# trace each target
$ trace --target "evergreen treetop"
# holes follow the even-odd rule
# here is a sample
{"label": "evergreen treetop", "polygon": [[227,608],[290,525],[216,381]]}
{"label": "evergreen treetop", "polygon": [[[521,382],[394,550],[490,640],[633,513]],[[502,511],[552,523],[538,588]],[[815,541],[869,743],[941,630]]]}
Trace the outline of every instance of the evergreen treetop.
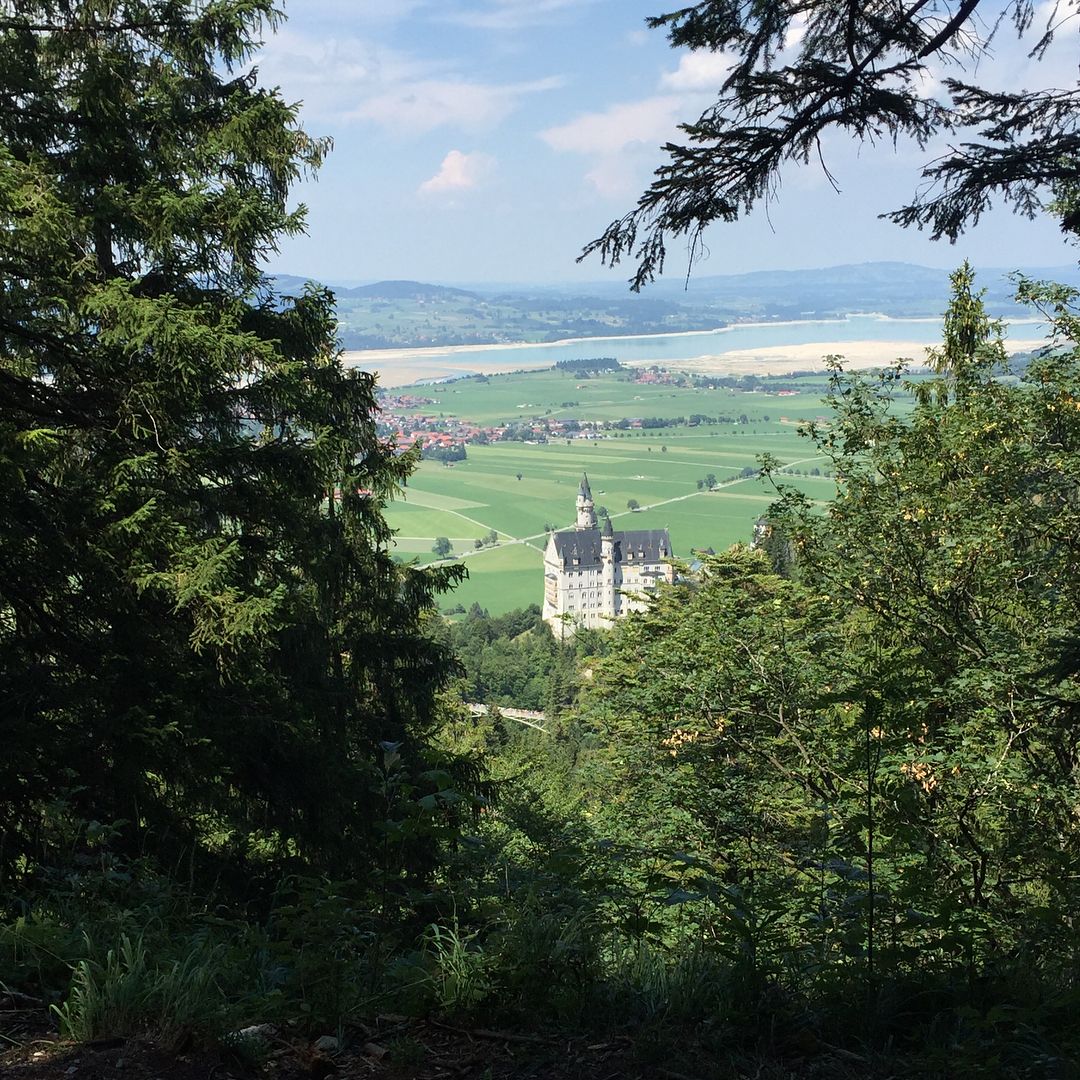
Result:
{"label": "evergreen treetop", "polygon": [[31,866],[68,838],[43,823],[120,822],[121,843],[167,856],[194,849],[230,850],[238,866],[255,851],[360,858],[371,834],[370,806],[380,741],[410,743],[431,722],[433,693],[446,675],[446,657],[418,633],[424,611],[457,571],[402,571],[393,564],[382,507],[412,466],[376,437],[372,376],[344,368],[337,353],[332,294],[314,287],[298,297],[278,297],[261,273],[262,258],[303,227],[303,209],[287,205],[292,181],[318,166],[329,145],[299,128],[296,109],[242,66],[278,15],[270,0],[44,0],[3,5],[0,24],[0,688],[8,752],[0,765],[1,870]]}

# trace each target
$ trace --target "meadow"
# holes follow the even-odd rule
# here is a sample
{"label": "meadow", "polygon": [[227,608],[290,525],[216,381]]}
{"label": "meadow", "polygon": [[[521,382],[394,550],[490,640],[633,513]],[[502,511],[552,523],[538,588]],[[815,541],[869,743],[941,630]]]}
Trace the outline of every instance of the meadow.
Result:
{"label": "meadow", "polygon": [[[479,424],[511,423],[531,419],[565,419],[612,421],[641,417],[671,418],[696,414],[739,416],[745,414],[752,422],[782,428],[781,416],[793,420],[808,419],[828,411],[821,405],[828,386],[824,374],[760,378],[759,384],[771,389],[751,390],[719,387],[713,388],[634,382],[629,371],[585,378],[578,374],[550,369],[498,375],[471,377],[426,387],[422,392],[436,403],[418,411],[468,419]],[[779,390],[795,388],[796,394],[778,397]],[[582,355],[592,355],[585,346]]]}
{"label": "meadow", "polygon": [[[397,532],[397,554],[424,564],[437,559],[431,549],[436,537],[446,536],[469,570],[469,579],[443,601],[443,610],[476,602],[494,614],[542,600],[542,554],[548,527],[567,528],[573,525],[577,487],[583,472],[588,474],[596,504],[608,508],[617,528],[669,528],[676,557],[690,560],[695,549],[719,549],[750,540],[754,523],[777,496],[773,484],[743,471],[755,468],[765,452],[784,463],[783,480],[823,503],[833,496],[834,480],[808,474],[827,465],[797,429],[800,422],[828,415],[826,378],[822,375],[775,379],[776,387],[798,386],[798,393],[781,396],[772,388],[752,392],[633,383],[618,375],[587,379],[546,371],[467,380],[426,389],[438,404],[423,409],[488,424],[546,418],[609,420],[645,416],[674,417],[694,414],[746,416],[745,422],[610,432],[598,439],[553,439],[546,443],[500,442],[468,446],[467,459],[449,468],[436,461],[422,461],[400,500],[389,505],[387,517]],[[493,529],[500,543],[479,549],[473,543]],[[700,490],[697,482],[712,473],[719,484],[714,491]],[[631,499],[641,504],[635,512],[626,507]]]}

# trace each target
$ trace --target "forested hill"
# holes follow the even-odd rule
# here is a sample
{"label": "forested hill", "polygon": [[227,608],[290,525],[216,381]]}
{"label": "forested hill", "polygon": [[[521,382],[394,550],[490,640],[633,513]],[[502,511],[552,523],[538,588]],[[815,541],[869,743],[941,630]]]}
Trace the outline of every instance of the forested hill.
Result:
{"label": "forested hill", "polygon": [[[505,287],[484,284],[463,288],[409,281],[383,281],[358,286],[334,285],[343,345],[352,349],[549,341],[578,337],[705,330],[740,321],[826,318],[874,311],[894,317],[938,317],[944,309],[949,294],[948,271],[898,262],[876,262],[808,270],[780,270],[659,282],[644,295],[629,294],[621,280],[563,286]],[[1017,316],[1013,267],[980,271],[987,309],[992,315]],[[1030,267],[1023,270],[1028,277],[1080,284],[1077,267]],[[301,291],[306,279],[282,274],[275,281],[284,293]]]}
{"label": "forested hill", "polygon": [[335,292],[339,299],[403,300],[413,300],[421,302],[440,301],[478,301],[482,298],[476,293],[461,289],[406,280],[381,281],[374,284],[345,289],[340,289]]}

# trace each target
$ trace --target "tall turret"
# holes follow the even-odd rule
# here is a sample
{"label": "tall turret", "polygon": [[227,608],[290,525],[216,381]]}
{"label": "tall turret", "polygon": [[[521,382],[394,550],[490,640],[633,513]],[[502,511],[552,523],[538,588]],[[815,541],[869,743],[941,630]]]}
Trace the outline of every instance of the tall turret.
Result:
{"label": "tall turret", "polygon": [[605,519],[601,534],[601,587],[600,614],[608,619],[615,619],[618,605],[615,554],[615,539],[611,520],[608,515]]}
{"label": "tall turret", "polygon": [[577,511],[576,528],[579,530],[592,529],[596,528],[597,522],[591,491],[586,474],[583,474],[577,497]]}

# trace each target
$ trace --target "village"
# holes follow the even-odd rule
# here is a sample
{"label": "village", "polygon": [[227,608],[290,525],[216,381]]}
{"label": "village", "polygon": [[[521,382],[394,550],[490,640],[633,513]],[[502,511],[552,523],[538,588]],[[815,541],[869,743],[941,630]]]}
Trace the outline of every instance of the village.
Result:
{"label": "village", "polygon": [[[701,413],[674,417],[636,416],[617,419],[591,419],[578,416],[532,415],[517,421],[481,423],[455,413],[436,410],[442,399],[411,392],[385,391],[378,395],[379,408],[378,427],[380,437],[392,440],[401,452],[418,444],[424,456],[441,460],[449,467],[464,459],[466,445],[484,445],[501,441],[545,443],[554,439],[589,440],[608,438],[615,433],[707,424],[748,424],[747,414],[713,416]],[[643,386],[667,386],[708,390],[725,389],[731,394],[749,394],[782,397],[796,396],[800,391],[789,385],[762,385],[759,380],[690,375],[656,366],[640,369],[624,369],[626,382]],[[779,423],[795,423],[786,416],[778,416]],[[533,408],[526,403],[518,405],[518,409]],[[576,406],[577,402],[566,402],[566,406]],[[448,383],[433,384],[445,387]]]}

